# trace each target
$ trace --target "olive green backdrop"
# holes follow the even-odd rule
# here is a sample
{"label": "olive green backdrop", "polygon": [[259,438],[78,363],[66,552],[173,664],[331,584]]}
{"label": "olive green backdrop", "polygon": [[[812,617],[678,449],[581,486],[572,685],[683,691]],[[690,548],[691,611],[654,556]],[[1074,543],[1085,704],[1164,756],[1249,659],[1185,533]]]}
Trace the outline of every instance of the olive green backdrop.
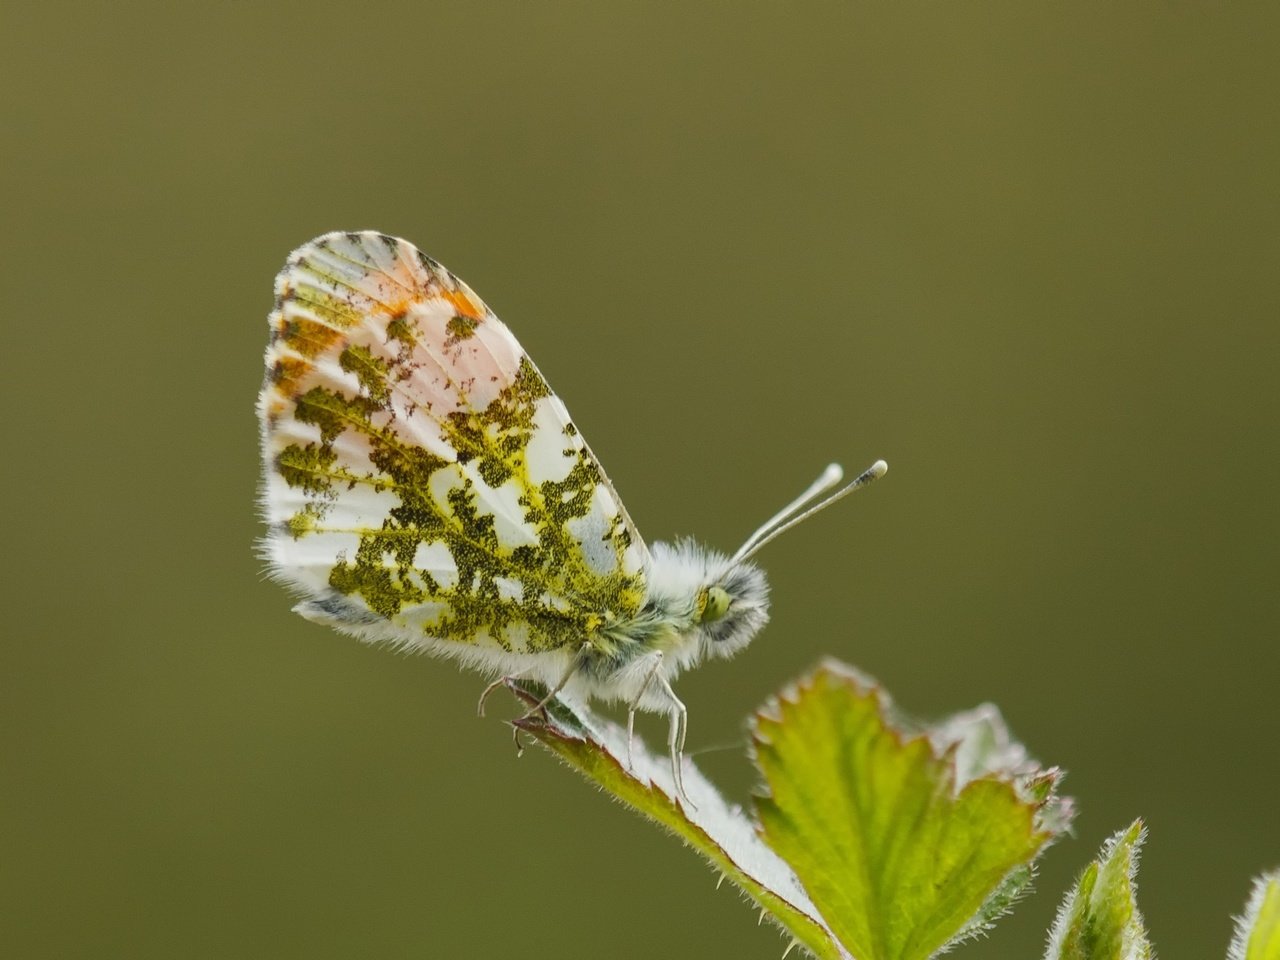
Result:
{"label": "olive green backdrop", "polygon": [[[0,680],[0,941],[7,956],[193,958],[468,957],[777,958],[785,944],[688,852],[533,751],[517,762],[502,723],[473,717],[480,679],[445,664],[364,647],[298,619],[255,560],[256,396],[274,274],[291,248],[328,229],[376,228],[408,237],[463,276],[514,329],[573,412],[650,540],[688,534],[728,549],[834,458],[856,469],[884,456],[888,478],[775,543],[762,556],[775,590],[774,622],[741,658],[685,677],[693,750],[741,739],[743,718],[775,688],[829,653],[881,677],[904,707],[931,716],[992,699],[1039,758],[1066,767],[1081,809],[1076,836],[1047,853],[1037,894],[966,957],[1036,957],[1062,892],[1107,834],[1142,814],[1152,828],[1140,895],[1163,958],[1220,957],[1251,874],[1280,862],[1277,439],[1280,405],[1280,57],[1280,8],[1272,3],[579,2],[129,3],[8,7],[0,23],[3,610]],[[702,758],[728,789],[745,798],[753,775],[733,749]]]}

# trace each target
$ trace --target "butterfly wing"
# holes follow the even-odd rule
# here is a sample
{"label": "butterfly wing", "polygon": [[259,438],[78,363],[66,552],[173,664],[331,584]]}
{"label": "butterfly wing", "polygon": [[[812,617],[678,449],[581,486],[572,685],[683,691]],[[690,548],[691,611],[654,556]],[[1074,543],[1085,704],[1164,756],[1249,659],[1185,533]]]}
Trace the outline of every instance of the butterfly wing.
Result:
{"label": "butterfly wing", "polygon": [[631,619],[643,604],[645,547],[602,470],[557,398],[510,332],[465,284],[406,241],[370,232],[328,234],[294,251],[278,278],[260,405],[264,471],[261,505],[270,529],[262,545],[271,573],[304,596],[299,613],[371,639],[451,653],[489,649],[517,655],[574,648],[615,621]]}

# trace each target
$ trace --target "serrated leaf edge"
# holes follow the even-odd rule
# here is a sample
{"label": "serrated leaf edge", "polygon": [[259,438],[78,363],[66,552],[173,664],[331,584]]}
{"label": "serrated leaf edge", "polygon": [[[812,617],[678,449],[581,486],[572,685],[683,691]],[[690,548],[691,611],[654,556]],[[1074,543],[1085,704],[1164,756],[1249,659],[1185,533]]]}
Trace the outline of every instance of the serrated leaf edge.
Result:
{"label": "serrated leaf edge", "polygon": [[[927,743],[935,760],[946,765],[946,775],[953,801],[976,780],[992,780],[1009,786],[1021,802],[1033,807],[1033,829],[1040,842],[1035,855],[1036,859],[1068,829],[1075,812],[1071,798],[1057,796],[1056,789],[1065,773],[1057,767],[1039,769],[1031,759],[1023,772],[995,769],[968,779],[960,777],[957,760],[960,740],[941,742],[933,734],[933,728],[902,712],[880,682],[853,666],[832,658],[823,658],[817,666],[769,697],[750,717],[748,751],[752,764],[760,770],[759,746],[773,746],[762,725],[783,726],[787,707],[798,707],[807,692],[814,690],[825,674],[852,687],[860,695],[873,697],[882,727],[900,750],[921,739]],[[985,935],[1034,887],[1035,861],[1011,868],[966,925],[930,955],[939,957],[963,943]],[[990,720],[993,713],[1006,735],[1008,729],[995,705],[984,704],[944,719],[943,725],[968,714]],[[752,789],[753,800],[772,801],[772,793],[765,782]],[[752,811],[757,833],[768,842],[758,815]]]}

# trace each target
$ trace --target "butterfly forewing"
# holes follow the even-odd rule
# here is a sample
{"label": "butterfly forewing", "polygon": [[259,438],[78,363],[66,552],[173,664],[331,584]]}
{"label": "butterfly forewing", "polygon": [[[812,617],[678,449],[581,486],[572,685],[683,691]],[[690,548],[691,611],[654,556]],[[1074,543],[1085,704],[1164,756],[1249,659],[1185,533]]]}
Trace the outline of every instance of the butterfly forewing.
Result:
{"label": "butterfly forewing", "polygon": [[302,612],[373,639],[427,646],[458,644],[532,654],[577,645],[611,621],[633,618],[644,599],[643,546],[606,477],[560,403],[510,332],[464,283],[405,241],[373,233],[328,234],[295,251],[277,279],[266,379],[259,402],[264,452],[263,508],[270,528],[263,547],[273,574],[303,594]]}

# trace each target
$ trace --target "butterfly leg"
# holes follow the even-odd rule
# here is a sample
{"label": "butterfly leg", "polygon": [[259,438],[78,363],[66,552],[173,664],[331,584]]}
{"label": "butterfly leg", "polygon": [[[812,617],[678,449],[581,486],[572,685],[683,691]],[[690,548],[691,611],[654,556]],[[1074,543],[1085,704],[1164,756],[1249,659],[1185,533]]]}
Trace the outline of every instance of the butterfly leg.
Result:
{"label": "butterfly leg", "polygon": [[[485,716],[485,704],[488,698],[494,690],[508,682],[525,679],[528,674],[518,673],[512,675],[499,677],[484,688],[477,703],[477,714],[480,718]],[[520,730],[513,726],[512,730],[513,740],[516,750],[517,758],[522,757],[524,750],[524,745],[520,738]]]}
{"label": "butterfly leg", "polygon": [[492,692],[509,681],[515,681],[527,678],[527,674],[523,672],[511,675],[499,677],[485,687],[480,696],[477,705],[477,716],[481,717],[485,717],[485,703]]}
{"label": "butterfly leg", "polygon": [[636,712],[641,701],[662,665],[664,656],[660,650],[653,654],[653,666],[649,669],[637,694],[628,706],[627,729],[627,768],[634,768],[633,759],[634,721]]}
{"label": "butterfly leg", "polygon": [[585,662],[591,648],[589,642],[584,642],[555,686],[535,705],[528,710],[521,719],[526,719],[543,710],[551,700],[555,698],[567,685],[572,678]]}
{"label": "butterfly leg", "polygon": [[691,808],[697,809],[684,787],[682,770],[683,752],[687,730],[687,709],[675,694],[665,676],[657,675],[657,680],[669,700],[671,707],[669,715],[670,721],[668,744],[672,768],[674,784],[678,794]]}

